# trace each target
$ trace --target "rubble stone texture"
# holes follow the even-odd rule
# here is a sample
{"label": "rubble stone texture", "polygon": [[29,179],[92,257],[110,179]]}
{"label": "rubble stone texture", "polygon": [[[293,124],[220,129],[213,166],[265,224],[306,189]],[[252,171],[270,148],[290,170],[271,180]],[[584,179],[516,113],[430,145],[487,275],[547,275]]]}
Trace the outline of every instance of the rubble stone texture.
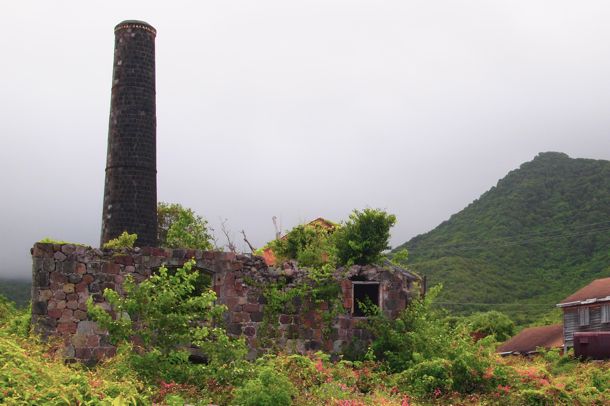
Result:
{"label": "rubble stone texture", "polygon": [[216,293],[219,303],[227,306],[225,317],[227,331],[234,337],[243,336],[249,345],[251,358],[270,348],[280,348],[290,352],[304,353],[311,351],[341,352],[355,339],[365,342],[371,338],[359,324],[363,318],[352,316],[352,280],[378,282],[380,286],[381,308],[390,317],[396,317],[412,297],[417,278],[403,270],[370,266],[356,266],[346,269],[338,269],[334,276],[340,292],[336,299],[343,304],[342,310],[330,323],[324,321],[323,314],[328,311],[328,303],[311,304],[297,297],[282,310],[271,315],[271,320],[265,321],[266,303],[263,287],[281,281],[285,284],[285,289],[290,289],[305,281],[307,270],[298,268],[294,263],[284,264],[284,269],[268,268],[262,257],[239,255],[226,252],[210,252],[195,250],[152,248],[138,248],[123,251],[101,250],[83,246],[36,243],[32,249],[33,266],[32,321],[34,329],[45,338],[58,337],[64,341],[64,356],[87,362],[93,362],[114,354],[117,350],[110,342],[107,332],[99,329],[96,323],[89,319],[86,308],[86,300],[90,297],[105,309],[111,310],[101,294],[106,287],[122,293],[122,282],[129,273],[139,283],[164,264],[169,268],[182,266],[186,260],[194,258],[196,262],[194,269],[211,275],[212,288]]}
{"label": "rubble stone texture", "polygon": [[125,21],[115,26],[115,41],[107,156],[101,240],[101,245],[108,241],[117,237],[124,231],[138,234],[137,246],[157,246],[156,150],[155,45],[156,30],[146,23],[139,21]]}

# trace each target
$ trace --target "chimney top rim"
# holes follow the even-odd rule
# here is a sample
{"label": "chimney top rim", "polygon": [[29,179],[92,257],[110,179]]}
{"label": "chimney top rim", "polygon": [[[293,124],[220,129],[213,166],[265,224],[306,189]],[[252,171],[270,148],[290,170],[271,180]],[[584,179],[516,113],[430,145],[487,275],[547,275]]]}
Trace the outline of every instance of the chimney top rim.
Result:
{"label": "chimney top rim", "polygon": [[152,33],[156,35],[157,32],[155,28],[147,22],[139,20],[124,20],[115,26],[114,30],[115,32],[122,29],[136,28],[143,29]]}

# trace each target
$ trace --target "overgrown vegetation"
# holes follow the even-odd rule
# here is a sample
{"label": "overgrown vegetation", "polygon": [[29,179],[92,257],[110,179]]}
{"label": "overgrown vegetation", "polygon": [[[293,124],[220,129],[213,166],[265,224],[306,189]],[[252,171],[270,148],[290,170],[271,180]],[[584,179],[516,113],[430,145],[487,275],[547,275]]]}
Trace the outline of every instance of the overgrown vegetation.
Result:
{"label": "overgrown vegetation", "polygon": [[157,207],[158,227],[158,242],[159,246],[167,248],[185,248],[206,250],[210,250],[214,248],[213,240],[214,240],[207,222],[204,218],[198,215],[191,208],[186,208],[179,204],[159,202]]}
{"label": "overgrown vegetation", "polygon": [[326,227],[316,223],[296,226],[283,237],[273,241],[268,244],[279,261],[296,260],[300,266],[318,268],[326,264],[334,266],[342,266],[374,264],[380,262],[383,252],[389,248],[390,229],[396,222],[395,216],[379,209],[367,208],[361,211],[354,210],[343,224]]}
{"label": "overgrown vegetation", "polygon": [[282,238],[274,240],[268,245],[272,250],[278,261],[281,262],[292,259],[298,261],[300,266],[318,268],[326,264],[334,265],[336,257],[336,250],[333,236],[338,227],[326,227],[313,223],[315,224],[300,225],[295,227]]}
{"label": "overgrown vegetation", "polygon": [[532,161],[511,172],[475,201],[430,232],[415,237],[399,248],[408,248],[410,253],[410,267],[422,275],[427,275],[430,284],[442,283],[445,287],[438,300],[455,315],[495,309],[507,313],[519,326],[534,323],[546,314],[557,320],[553,305],[594,279],[610,276],[610,235],[608,231],[610,215],[610,162],[601,160],[573,159],[564,154],[547,152],[540,154]]}
{"label": "overgrown vegetation", "polygon": [[137,239],[137,234],[131,234],[126,231],[122,232],[117,238],[112,239],[107,242],[103,244],[103,248],[108,249],[129,249],[133,247]]}
{"label": "overgrown vegetation", "polygon": [[[511,357],[501,358],[494,354],[494,341],[492,336],[475,343],[466,328],[447,323],[445,316],[433,303],[435,292],[418,302],[394,321],[373,316],[370,327],[379,336],[360,361],[332,360],[326,353],[303,355],[270,354],[251,362],[245,361],[242,347],[224,347],[225,354],[205,364],[192,364],[178,347],[164,355],[159,349],[143,350],[123,344],[115,357],[89,369],[77,364],[65,364],[59,355],[61,343],[42,344],[26,330],[11,328],[28,313],[20,312],[4,300],[0,303],[0,404],[17,404],[166,405],[294,405],[299,406],[325,404],[341,406],[443,404],[488,405],[607,404],[610,400],[610,362],[594,363],[576,361],[570,354],[564,356],[555,351],[547,351],[534,358]],[[171,300],[167,305],[156,305],[172,314]],[[117,329],[118,337],[124,337],[124,333]],[[169,288],[175,284],[166,279]]]}
{"label": "overgrown vegetation", "polygon": [[337,261],[339,265],[345,265],[349,266],[354,264],[363,265],[376,263],[380,261],[382,252],[390,248],[389,244],[390,230],[396,222],[396,217],[382,210],[367,208],[361,211],[355,210],[350,214],[349,218],[336,233],[335,237],[335,241],[337,252]]}

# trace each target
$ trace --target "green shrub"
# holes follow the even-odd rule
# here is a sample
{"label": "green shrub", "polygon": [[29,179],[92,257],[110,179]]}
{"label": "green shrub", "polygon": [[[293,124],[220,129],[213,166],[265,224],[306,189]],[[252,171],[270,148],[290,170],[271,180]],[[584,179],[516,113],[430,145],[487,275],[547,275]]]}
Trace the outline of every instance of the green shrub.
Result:
{"label": "green shrub", "polygon": [[268,245],[272,250],[278,261],[295,260],[302,266],[307,267],[320,267],[326,264],[334,264],[335,260],[335,247],[331,237],[337,229],[324,227],[316,223],[296,226],[282,238],[274,240]]}
{"label": "green shrub", "polygon": [[24,309],[17,309],[13,303],[0,294],[0,327],[6,333],[17,335],[21,337],[27,337],[30,331],[31,315],[31,305]]}
{"label": "green shrub", "polygon": [[137,234],[130,234],[126,231],[122,232],[116,239],[112,239],[107,242],[103,244],[103,248],[108,249],[116,249],[133,248],[134,245],[137,239]]}
{"label": "green shrub", "polygon": [[236,390],[234,404],[242,406],[285,406],[292,404],[292,397],[297,394],[294,385],[289,381],[287,377],[279,373],[271,366],[264,366],[259,369],[256,378],[250,380],[242,387]]}
{"label": "green shrub", "polygon": [[[196,295],[194,285],[199,273],[191,269],[195,261],[189,261],[172,273],[162,266],[158,273],[137,285],[131,278],[126,278],[123,288],[126,294],[122,296],[115,291],[108,289],[104,290],[104,296],[112,308],[112,314],[95,305],[89,300],[88,309],[93,319],[99,323],[101,327],[108,330],[113,342],[124,344],[134,339],[144,346],[129,358],[130,365],[148,382],[160,379],[182,383],[204,384],[202,378],[207,377],[214,378],[218,381],[239,381],[245,373],[244,360],[247,350],[243,341],[229,338],[219,323],[226,308],[215,304],[216,296],[211,289]],[[191,365],[188,360],[189,353],[183,349],[192,345],[197,346],[207,359],[207,365]]]}
{"label": "green shrub", "polygon": [[503,313],[496,311],[489,311],[487,312],[477,312],[465,318],[462,322],[468,327],[469,331],[478,335],[487,336],[493,336],[498,341],[502,342],[513,336],[515,332],[515,324],[508,316]]}
{"label": "green shrub", "polygon": [[338,264],[347,266],[355,264],[362,265],[377,263],[381,259],[381,255],[384,250],[389,249],[390,228],[396,223],[396,217],[381,210],[377,209],[366,208],[363,211],[355,210],[349,215],[349,220],[338,229],[334,236],[337,253]]}
{"label": "green shrub", "polygon": [[431,395],[433,394],[438,395],[449,392],[453,386],[452,369],[452,365],[449,360],[438,358],[422,361],[411,368],[399,374],[396,382],[398,387],[402,390],[408,393],[412,393],[419,396]]}
{"label": "green shrub", "polygon": [[523,389],[519,391],[518,397],[520,401],[520,404],[526,405],[537,406],[551,406],[556,404],[552,396],[544,390],[540,389]]}

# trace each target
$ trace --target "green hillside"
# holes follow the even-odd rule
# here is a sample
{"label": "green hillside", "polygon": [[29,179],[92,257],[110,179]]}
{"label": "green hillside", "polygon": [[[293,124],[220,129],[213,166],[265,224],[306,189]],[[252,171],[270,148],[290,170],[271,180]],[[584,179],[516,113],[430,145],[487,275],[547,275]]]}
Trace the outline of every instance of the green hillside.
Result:
{"label": "green hillside", "polygon": [[427,277],[430,285],[443,283],[444,290],[439,300],[454,311],[461,313],[493,309],[506,312],[522,324],[532,322],[554,310],[553,304],[594,279],[610,275],[610,160],[573,159],[563,153],[547,152],[540,154],[533,160],[512,171],[478,199],[428,233],[417,236],[398,248],[408,248],[412,268]]}
{"label": "green hillside", "polygon": [[29,303],[31,294],[31,281],[26,279],[8,279],[0,278],[0,295],[1,295],[16,303],[17,307],[25,307]]}

